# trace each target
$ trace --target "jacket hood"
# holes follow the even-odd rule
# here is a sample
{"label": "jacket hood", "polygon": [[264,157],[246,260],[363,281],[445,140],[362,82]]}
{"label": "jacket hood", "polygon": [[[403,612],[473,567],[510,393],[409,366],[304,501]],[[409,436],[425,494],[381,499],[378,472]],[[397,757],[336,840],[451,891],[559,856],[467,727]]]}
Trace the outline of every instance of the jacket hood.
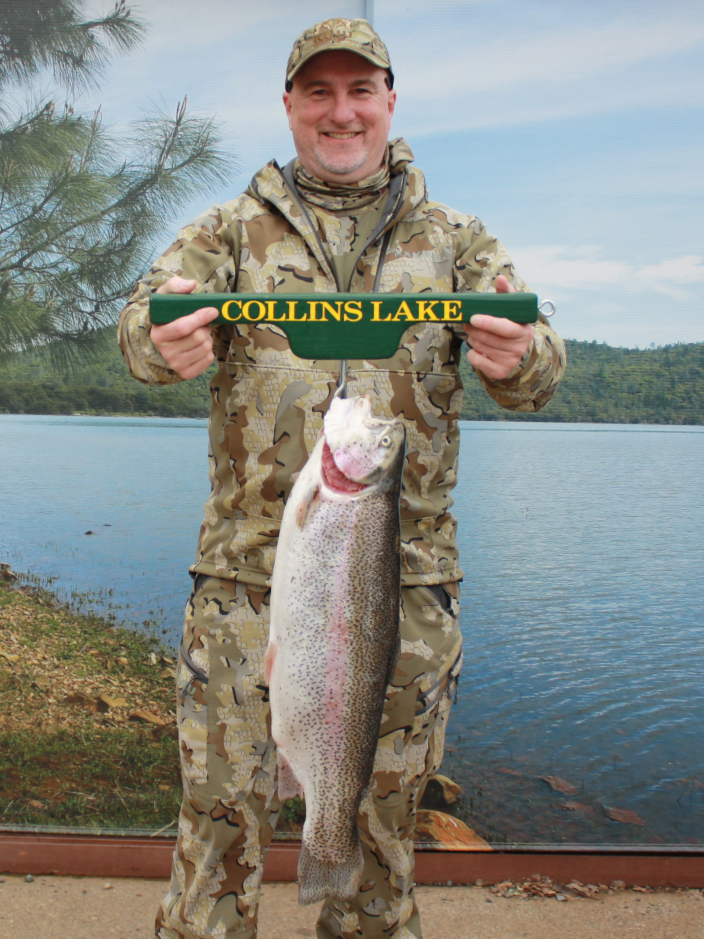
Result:
{"label": "jacket hood", "polygon": [[[321,251],[316,234],[307,216],[302,211],[285,180],[281,169],[276,160],[272,160],[255,174],[246,192],[263,204],[269,203],[289,221],[298,231],[323,268],[328,268],[328,263]],[[412,150],[404,138],[397,138],[389,142],[389,165],[391,177],[403,172],[406,176],[398,198],[397,207],[378,237],[382,237],[385,231],[403,218],[427,198],[424,174],[419,168],[410,165],[414,158]]]}

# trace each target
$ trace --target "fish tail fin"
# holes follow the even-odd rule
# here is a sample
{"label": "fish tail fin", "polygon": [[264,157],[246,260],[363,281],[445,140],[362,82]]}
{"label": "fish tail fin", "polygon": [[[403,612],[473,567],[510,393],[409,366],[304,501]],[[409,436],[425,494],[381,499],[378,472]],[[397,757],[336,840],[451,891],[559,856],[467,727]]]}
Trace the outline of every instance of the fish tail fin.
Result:
{"label": "fish tail fin", "polygon": [[322,861],[313,856],[302,841],[298,865],[299,896],[298,901],[302,906],[321,901],[328,897],[333,897],[343,900],[351,900],[356,896],[362,878],[364,862],[360,843],[350,859],[340,864],[334,864],[328,861]]}
{"label": "fish tail fin", "polygon": [[292,798],[298,795],[304,796],[304,792],[289,763],[280,751],[278,751],[278,796],[281,801]]}

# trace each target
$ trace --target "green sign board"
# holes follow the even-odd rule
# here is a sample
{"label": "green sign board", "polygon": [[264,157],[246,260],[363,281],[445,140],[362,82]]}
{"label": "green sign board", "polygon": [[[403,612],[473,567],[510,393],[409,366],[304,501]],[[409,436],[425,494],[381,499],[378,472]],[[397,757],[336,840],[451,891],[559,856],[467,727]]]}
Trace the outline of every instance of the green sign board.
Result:
{"label": "green sign board", "polygon": [[534,323],[538,315],[537,296],[531,293],[371,294],[228,294],[153,294],[150,299],[150,319],[153,324],[167,323],[205,307],[215,307],[221,312],[215,323],[236,323],[240,325],[276,325],[286,333],[293,351],[298,357],[316,359],[378,359],[391,357],[396,353],[403,334],[409,327],[419,323],[457,324],[467,322],[475,314],[487,314],[510,319],[519,323]]}

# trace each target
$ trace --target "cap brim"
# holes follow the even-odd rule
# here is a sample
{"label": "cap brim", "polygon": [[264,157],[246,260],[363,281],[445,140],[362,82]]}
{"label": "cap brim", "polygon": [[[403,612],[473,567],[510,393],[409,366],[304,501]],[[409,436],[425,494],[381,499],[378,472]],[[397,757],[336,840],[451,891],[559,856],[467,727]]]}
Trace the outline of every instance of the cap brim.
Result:
{"label": "cap brim", "polygon": [[358,56],[367,60],[377,67],[389,72],[392,76],[391,66],[372,53],[368,54],[345,42],[327,44],[324,48],[316,50],[301,58],[287,76],[287,81],[291,81],[306,63],[316,56],[325,52],[338,50],[351,52]]}

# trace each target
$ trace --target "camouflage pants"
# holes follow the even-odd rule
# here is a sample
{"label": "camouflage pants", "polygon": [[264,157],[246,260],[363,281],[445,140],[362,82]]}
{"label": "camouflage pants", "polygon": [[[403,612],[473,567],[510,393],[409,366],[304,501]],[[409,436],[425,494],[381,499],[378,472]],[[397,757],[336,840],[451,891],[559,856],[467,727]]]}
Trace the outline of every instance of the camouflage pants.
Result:
{"label": "camouflage pants", "polygon": [[[270,713],[263,669],[269,622],[268,590],[251,585],[199,575],[188,603],[178,667],[179,727],[184,794],[170,887],[157,915],[156,934],[162,939],[255,939],[262,867],[278,818],[276,747],[270,737]],[[365,862],[360,892],[354,901],[327,900],[316,926],[319,939],[352,939],[393,936],[397,939],[421,939],[420,921],[413,893],[413,840],[416,808],[427,782],[442,762],[445,728],[460,667],[461,639],[458,623],[458,584],[442,586],[402,588],[401,654],[392,683],[388,687],[372,782],[363,800],[358,820]]]}

